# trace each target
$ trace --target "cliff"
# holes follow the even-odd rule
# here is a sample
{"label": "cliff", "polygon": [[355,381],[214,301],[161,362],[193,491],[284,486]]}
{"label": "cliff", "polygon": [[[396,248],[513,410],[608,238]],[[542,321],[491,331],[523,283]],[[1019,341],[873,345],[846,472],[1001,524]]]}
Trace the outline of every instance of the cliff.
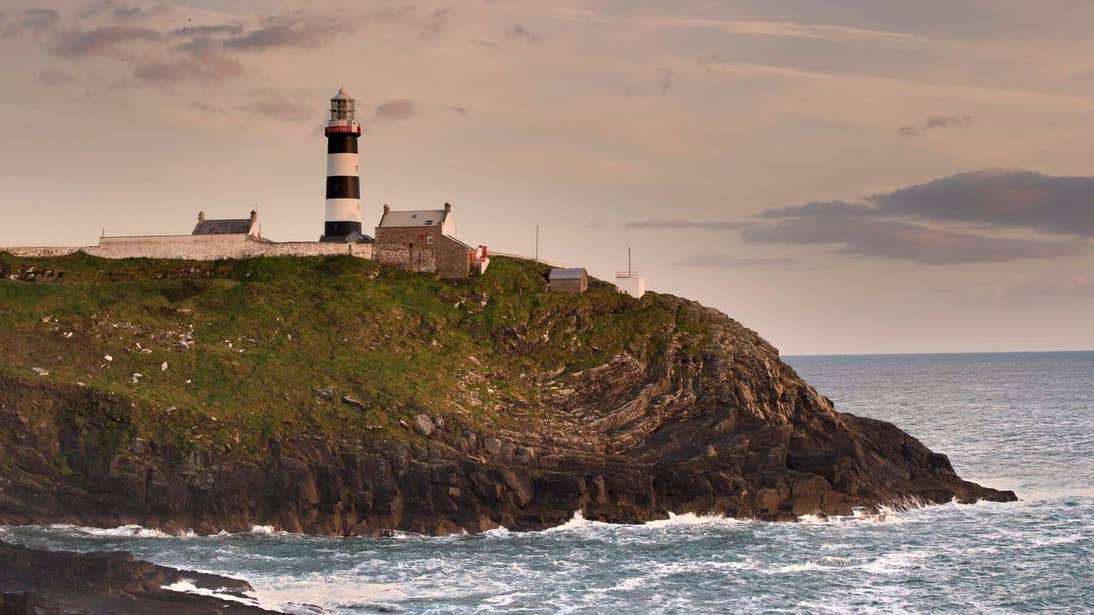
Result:
{"label": "cliff", "polygon": [[0,523],[64,522],[103,526],[130,524],[211,532],[269,525],[295,532],[375,535],[392,530],[437,533],[494,528],[533,529],[559,524],[581,509],[588,519],[631,523],[689,511],[784,521],[803,514],[848,514],[852,506],[1015,499],[1014,495],[962,481],[946,459],[889,423],[841,413],[781,361],[775,348],[738,322],[694,302],[653,292],[638,301],[598,282],[582,296],[545,293],[544,266],[498,257],[485,275],[464,281],[443,281],[348,257],[274,258],[213,262],[98,259],[85,255],[29,260],[0,253],[0,362]]}

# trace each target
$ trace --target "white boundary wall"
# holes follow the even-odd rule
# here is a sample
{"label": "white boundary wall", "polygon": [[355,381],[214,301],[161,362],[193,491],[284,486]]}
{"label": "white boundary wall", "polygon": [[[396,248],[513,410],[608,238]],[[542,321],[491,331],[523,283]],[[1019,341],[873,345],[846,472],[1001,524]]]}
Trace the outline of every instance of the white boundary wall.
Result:
{"label": "white boundary wall", "polygon": [[259,241],[246,234],[200,235],[101,237],[98,246],[80,247],[0,247],[0,252],[8,252],[20,257],[48,257],[68,255],[81,251],[94,256],[111,259],[132,258],[152,258],[198,260],[242,259],[266,256],[313,256],[346,254],[360,258],[371,259],[373,255],[373,244],[357,244],[310,242],[277,242]]}

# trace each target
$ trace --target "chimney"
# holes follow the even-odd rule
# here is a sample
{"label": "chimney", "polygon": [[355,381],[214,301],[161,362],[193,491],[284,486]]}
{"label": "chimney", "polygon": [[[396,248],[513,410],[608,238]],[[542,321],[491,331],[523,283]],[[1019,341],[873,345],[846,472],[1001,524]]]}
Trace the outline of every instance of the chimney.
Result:
{"label": "chimney", "polygon": [[205,222],[205,212],[203,211],[199,211],[198,214],[198,222],[201,223]]}
{"label": "chimney", "polygon": [[257,220],[258,215],[256,210],[252,210],[250,213],[250,219],[253,223]]}
{"label": "chimney", "polygon": [[450,213],[452,208],[451,204],[447,202],[444,205],[444,210],[446,213]]}
{"label": "chimney", "polygon": [[390,207],[389,205],[385,203],[383,206],[383,212],[386,216],[386,214],[390,213]]}

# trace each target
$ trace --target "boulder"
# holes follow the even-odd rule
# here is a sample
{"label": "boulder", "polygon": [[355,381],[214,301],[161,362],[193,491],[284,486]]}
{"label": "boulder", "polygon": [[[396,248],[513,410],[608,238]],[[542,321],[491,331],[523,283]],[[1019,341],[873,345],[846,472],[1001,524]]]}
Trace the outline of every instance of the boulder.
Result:
{"label": "boulder", "polygon": [[435,432],[436,427],[428,415],[423,413],[415,416],[413,422],[413,429],[419,434],[426,437],[430,437]]}

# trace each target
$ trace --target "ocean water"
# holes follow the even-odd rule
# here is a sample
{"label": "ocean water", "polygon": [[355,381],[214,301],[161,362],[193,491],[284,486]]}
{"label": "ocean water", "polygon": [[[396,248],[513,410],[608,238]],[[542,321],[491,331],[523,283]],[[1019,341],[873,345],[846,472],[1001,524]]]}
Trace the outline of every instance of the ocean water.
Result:
{"label": "ocean water", "polygon": [[[291,613],[782,613],[1094,612],[1094,353],[995,354],[826,357],[791,357],[787,361],[844,411],[893,421],[935,450],[947,453],[962,477],[1018,492],[1021,502],[1005,504],[944,505],[886,514],[884,519],[803,520],[799,523],[775,523],[681,516],[644,525],[624,526],[588,522],[578,516],[563,526],[542,532],[520,533],[497,530],[477,535],[343,539],[279,534],[260,527],[247,534],[173,537],[137,527],[94,529],[57,525],[0,528],[0,539],[51,548],[79,550],[124,549],[158,563],[246,578],[256,587],[252,602]],[[193,590],[185,582],[172,589]]]}

